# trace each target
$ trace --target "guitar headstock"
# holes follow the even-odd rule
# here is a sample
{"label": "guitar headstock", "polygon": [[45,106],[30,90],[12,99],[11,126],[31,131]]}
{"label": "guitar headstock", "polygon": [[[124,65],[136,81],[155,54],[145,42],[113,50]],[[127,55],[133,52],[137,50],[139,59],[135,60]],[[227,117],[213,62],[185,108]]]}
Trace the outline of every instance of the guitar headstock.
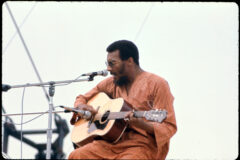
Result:
{"label": "guitar headstock", "polygon": [[142,116],[147,120],[158,122],[162,122],[167,116],[167,111],[165,110],[157,110],[159,109],[155,110],[146,111],[144,115]]}

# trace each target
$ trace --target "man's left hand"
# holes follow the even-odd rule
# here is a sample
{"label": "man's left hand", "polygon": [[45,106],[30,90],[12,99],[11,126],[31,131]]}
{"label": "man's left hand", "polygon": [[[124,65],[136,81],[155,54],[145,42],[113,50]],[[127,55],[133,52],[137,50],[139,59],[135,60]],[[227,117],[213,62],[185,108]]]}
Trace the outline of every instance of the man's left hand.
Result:
{"label": "man's left hand", "polygon": [[129,125],[134,126],[138,128],[140,128],[147,131],[148,133],[153,134],[154,134],[154,131],[153,124],[152,124],[149,122],[145,121],[141,118],[138,118],[134,117],[134,115],[133,111],[129,111],[126,115],[125,117],[125,121],[127,121]]}

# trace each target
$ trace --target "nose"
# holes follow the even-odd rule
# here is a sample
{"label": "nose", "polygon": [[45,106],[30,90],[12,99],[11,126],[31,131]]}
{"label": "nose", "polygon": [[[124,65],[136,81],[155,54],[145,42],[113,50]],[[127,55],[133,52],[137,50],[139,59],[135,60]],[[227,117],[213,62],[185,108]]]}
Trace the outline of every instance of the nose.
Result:
{"label": "nose", "polygon": [[110,73],[112,70],[113,69],[109,66],[107,66],[107,69]]}

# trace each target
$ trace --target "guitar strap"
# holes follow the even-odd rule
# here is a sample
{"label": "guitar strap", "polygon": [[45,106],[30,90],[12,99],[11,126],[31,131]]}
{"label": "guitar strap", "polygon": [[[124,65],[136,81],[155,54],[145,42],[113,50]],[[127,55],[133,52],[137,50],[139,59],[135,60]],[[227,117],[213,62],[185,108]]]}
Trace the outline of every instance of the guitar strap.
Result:
{"label": "guitar strap", "polygon": [[121,134],[120,135],[113,143],[117,143],[121,138],[126,129],[127,129],[128,125],[129,124],[126,124]]}

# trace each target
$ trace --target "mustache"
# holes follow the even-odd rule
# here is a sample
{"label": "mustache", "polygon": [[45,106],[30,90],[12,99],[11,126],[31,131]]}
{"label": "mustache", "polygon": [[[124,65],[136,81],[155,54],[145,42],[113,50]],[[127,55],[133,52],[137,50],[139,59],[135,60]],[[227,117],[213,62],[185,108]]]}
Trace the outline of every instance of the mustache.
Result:
{"label": "mustache", "polygon": [[116,75],[116,73],[112,72],[109,73],[112,75]]}

